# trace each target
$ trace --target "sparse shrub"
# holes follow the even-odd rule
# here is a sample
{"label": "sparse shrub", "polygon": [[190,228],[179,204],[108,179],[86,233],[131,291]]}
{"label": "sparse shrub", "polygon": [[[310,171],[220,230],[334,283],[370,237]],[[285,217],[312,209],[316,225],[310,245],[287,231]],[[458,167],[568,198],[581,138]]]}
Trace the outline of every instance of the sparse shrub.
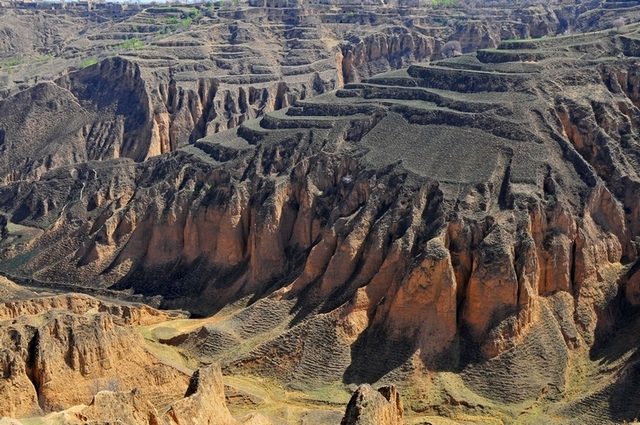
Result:
{"label": "sparse shrub", "polygon": [[2,64],[2,67],[4,67],[8,68],[16,66],[21,63],[21,59],[17,58],[16,58]]}
{"label": "sparse shrub", "polygon": [[462,54],[462,48],[460,42],[456,40],[451,40],[444,44],[444,45],[441,50],[441,52],[442,56],[447,58],[455,56]]}
{"label": "sparse shrub", "polygon": [[624,148],[628,148],[632,139],[632,134],[628,133],[626,133],[622,135],[620,139],[620,145]]}
{"label": "sparse shrub", "polygon": [[355,14],[353,11],[347,12],[349,13],[344,14],[341,20],[341,22],[349,22],[354,18]]}
{"label": "sparse shrub", "polygon": [[640,236],[636,236],[631,242],[631,243],[635,250],[637,256],[640,256]]}
{"label": "sparse shrub", "polygon": [[170,17],[165,20],[165,23],[169,25],[171,30],[176,30],[182,28],[186,28],[190,26],[193,22],[199,15],[199,10],[192,10],[187,14],[183,15],[180,20],[174,17]]}
{"label": "sparse shrub", "polygon": [[619,17],[612,22],[613,26],[619,31],[621,27],[625,25],[626,23],[626,18],[622,17]]}
{"label": "sparse shrub", "polygon": [[552,194],[547,194],[545,197],[545,199],[549,206],[554,206],[556,203],[556,196]]}

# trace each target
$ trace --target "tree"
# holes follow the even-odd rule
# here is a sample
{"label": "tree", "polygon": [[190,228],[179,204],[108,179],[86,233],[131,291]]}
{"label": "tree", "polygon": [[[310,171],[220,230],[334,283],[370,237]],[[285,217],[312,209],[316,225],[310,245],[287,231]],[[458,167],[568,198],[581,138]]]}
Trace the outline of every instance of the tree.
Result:
{"label": "tree", "polygon": [[625,25],[626,23],[626,19],[623,17],[619,17],[612,22],[613,26],[619,31],[621,27]]}
{"label": "tree", "polygon": [[451,40],[444,44],[441,50],[441,53],[443,57],[447,58],[460,55],[462,54],[462,48],[460,42],[456,40]]}

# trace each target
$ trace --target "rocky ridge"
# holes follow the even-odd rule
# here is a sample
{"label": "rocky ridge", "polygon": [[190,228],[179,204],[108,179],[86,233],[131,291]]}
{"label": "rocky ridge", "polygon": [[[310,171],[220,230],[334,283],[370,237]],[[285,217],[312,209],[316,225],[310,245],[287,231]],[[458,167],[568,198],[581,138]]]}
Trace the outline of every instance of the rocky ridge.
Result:
{"label": "rocky ridge", "polygon": [[155,424],[178,425],[187,423],[225,425],[271,425],[272,422],[260,415],[249,415],[238,420],[233,418],[226,407],[223,388],[222,377],[219,366],[213,365],[196,370],[190,379],[189,386],[183,398],[172,404],[165,413],[160,414],[136,388],[129,393],[108,391],[102,391],[95,395],[91,403],[87,406],[76,406],[63,412],[52,415],[52,419],[59,419],[64,425],[84,424],[88,422],[118,420],[131,425],[150,425]]}
{"label": "rocky ridge", "polygon": [[394,386],[381,388],[377,391],[370,386],[366,384],[359,387],[352,397],[347,407],[345,415],[340,425],[399,425],[403,424],[403,412],[402,401]]}
{"label": "rocky ridge", "polygon": [[137,388],[148,393],[159,407],[186,390],[188,378],[184,370],[162,363],[146,350],[144,342],[132,325],[156,323],[168,319],[167,315],[143,305],[111,305],[87,296],[70,294],[66,295],[31,299],[1,304],[2,354],[2,387],[3,399],[0,405],[0,415],[17,417],[34,416],[42,413],[65,409],[76,404],[88,403],[97,392],[105,389],[126,391]]}

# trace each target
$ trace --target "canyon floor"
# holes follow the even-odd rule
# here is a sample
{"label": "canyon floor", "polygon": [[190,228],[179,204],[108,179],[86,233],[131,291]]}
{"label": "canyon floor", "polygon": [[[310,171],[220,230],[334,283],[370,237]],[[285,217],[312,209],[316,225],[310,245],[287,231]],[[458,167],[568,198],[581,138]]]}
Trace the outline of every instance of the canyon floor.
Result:
{"label": "canyon floor", "polygon": [[[640,8],[634,1],[470,8],[435,8],[354,6],[211,5],[110,9],[4,7],[0,9],[0,211],[0,417],[0,423],[254,424],[610,424],[634,421],[640,414],[638,334],[640,324],[640,24],[634,23]],[[628,24],[611,28],[620,16]]]}

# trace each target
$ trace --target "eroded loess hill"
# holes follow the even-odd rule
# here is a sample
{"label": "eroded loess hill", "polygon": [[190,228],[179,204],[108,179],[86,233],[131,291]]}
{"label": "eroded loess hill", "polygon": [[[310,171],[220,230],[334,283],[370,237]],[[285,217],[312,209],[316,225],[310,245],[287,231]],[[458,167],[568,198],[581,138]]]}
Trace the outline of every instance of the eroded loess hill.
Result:
{"label": "eroded loess hill", "polygon": [[[493,417],[506,422],[613,423],[634,418],[638,411],[636,338],[639,273],[635,262],[640,233],[638,103],[637,27],[623,30],[504,44],[495,49],[382,74],[294,104],[138,164],[125,158],[66,165],[44,173],[37,181],[21,180],[0,187],[2,209],[25,238],[2,251],[1,270],[52,284],[57,282],[160,296],[163,308],[183,308],[212,319],[191,332],[176,328],[157,337],[206,363],[218,361],[227,373],[246,373],[276,379],[305,392],[339,383],[356,384],[395,380],[405,392],[407,416],[434,415]],[[27,235],[25,229],[35,227],[44,231]]]}
{"label": "eroded loess hill", "polygon": [[[3,7],[0,12],[0,178],[5,183],[21,180],[36,180],[49,170],[93,160],[128,158],[138,162],[186,146],[205,136],[237,126],[246,121],[376,74],[443,57],[443,45],[450,40],[458,40],[464,52],[496,47],[504,39],[539,37],[612,26],[611,21],[622,12],[616,9],[591,9],[584,5],[512,7],[482,7],[474,10],[409,8],[308,6],[293,8],[229,5],[221,7],[140,7],[132,5],[119,12],[107,4],[85,11],[81,5],[70,4],[65,8]],[[634,7],[623,7],[622,11],[629,19],[638,14]]]}
{"label": "eroded loess hill", "polygon": [[146,343],[137,329],[141,326],[151,326],[186,317],[179,312],[162,312],[141,304],[105,301],[79,294],[47,296],[26,291],[4,277],[0,284],[3,294],[12,293],[14,300],[0,304],[0,372],[0,390],[3,396],[0,405],[2,423],[17,424],[8,417],[32,417],[31,421],[46,424],[126,423],[130,425],[179,424],[191,421],[224,425],[273,425],[270,420],[259,414],[242,415],[235,419],[228,410],[220,367],[214,364],[193,371],[188,359],[170,355],[152,344]]}
{"label": "eroded loess hill", "polygon": [[0,415],[17,417],[32,416],[81,404],[88,404],[96,393],[103,390],[129,391],[135,388],[146,393],[160,407],[176,399],[186,390],[189,378],[184,369],[161,362],[146,349],[142,338],[132,325],[148,325],[168,320],[168,315],[143,305],[114,305],[78,294],[44,297],[33,297],[0,304],[0,320],[2,324],[2,378],[1,383],[3,399],[0,405]]}

